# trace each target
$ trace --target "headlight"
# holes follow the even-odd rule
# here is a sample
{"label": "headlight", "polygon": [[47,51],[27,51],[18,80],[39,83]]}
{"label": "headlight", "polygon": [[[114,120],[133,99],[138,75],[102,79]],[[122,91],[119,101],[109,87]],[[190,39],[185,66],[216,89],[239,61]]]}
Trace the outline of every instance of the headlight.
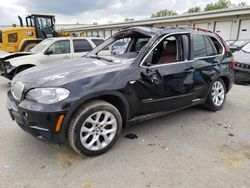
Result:
{"label": "headlight", "polygon": [[37,88],[30,90],[26,95],[26,99],[33,100],[39,103],[44,104],[52,104],[61,101],[65,99],[69,96],[70,92],[66,89],[62,88]]}

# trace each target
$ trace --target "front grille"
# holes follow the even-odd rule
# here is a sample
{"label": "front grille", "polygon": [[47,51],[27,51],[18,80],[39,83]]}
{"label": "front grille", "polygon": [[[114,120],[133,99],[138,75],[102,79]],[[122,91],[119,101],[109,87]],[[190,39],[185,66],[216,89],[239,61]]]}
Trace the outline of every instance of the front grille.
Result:
{"label": "front grille", "polygon": [[15,81],[12,85],[11,90],[11,92],[13,96],[16,100],[21,100],[24,88],[24,85],[20,83]]}

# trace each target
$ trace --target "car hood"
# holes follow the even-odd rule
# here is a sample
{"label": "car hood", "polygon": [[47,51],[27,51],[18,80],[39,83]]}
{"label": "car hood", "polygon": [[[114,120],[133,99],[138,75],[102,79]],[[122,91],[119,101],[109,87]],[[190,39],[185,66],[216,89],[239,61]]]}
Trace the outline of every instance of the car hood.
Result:
{"label": "car hood", "polygon": [[235,61],[241,63],[250,64],[250,53],[247,53],[241,50],[239,51],[238,51],[234,53],[233,54]]}
{"label": "car hood", "polygon": [[29,69],[20,73],[14,77],[13,81],[17,81],[29,86],[27,87],[42,87],[61,86],[76,80],[81,80],[85,78],[99,75],[110,72],[122,70],[132,62],[132,60],[124,60],[119,63],[113,63],[104,60],[100,60],[93,58],[89,58],[84,57],[80,58],[75,58],[58,62],[54,62],[49,64],[37,66]]}

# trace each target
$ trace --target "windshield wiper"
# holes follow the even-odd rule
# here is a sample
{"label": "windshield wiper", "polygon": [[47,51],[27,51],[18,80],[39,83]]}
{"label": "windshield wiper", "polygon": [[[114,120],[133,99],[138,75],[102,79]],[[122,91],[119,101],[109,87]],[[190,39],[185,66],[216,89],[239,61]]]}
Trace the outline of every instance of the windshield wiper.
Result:
{"label": "windshield wiper", "polygon": [[89,55],[86,57],[95,58],[96,58],[100,60],[105,60],[109,62],[113,62],[113,59],[103,56],[93,55]]}

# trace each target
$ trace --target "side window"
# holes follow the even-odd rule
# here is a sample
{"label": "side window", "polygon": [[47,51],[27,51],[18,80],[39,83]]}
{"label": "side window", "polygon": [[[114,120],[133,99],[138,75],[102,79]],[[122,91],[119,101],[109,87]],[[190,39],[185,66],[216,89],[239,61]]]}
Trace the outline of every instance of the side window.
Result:
{"label": "side window", "polygon": [[13,34],[8,34],[8,42],[11,43],[16,43],[18,41],[18,37],[17,33],[11,33]]}
{"label": "side window", "polygon": [[88,52],[94,49],[92,47],[90,44],[87,40],[83,39],[76,39],[78,40],[73,40],[74,52],[77,53],[84,52]]}
{"label": "side window", "polygon": [[98,46],[104,42],[104,40],[102,39],[92,39],[92,42],[97,46]]}
{"label": "side window", "polygon": [[150,53],[148,57],[144,63],[146,64],[149,63],[153,65],[160,64],[165,64],[172,63],[176,62],[181,61],[180,53],[178,51],[179,45],[181,40],[179,35],[173,35],[173,36],[169,36],[163,39]]}
{"label": "side window", "polygon": [[52,54],[66,54],[70,53],[70,41],[68,40],[63,40],[61,41],[57,41],[52,44],[47,51],[51,52],[49,53]]}
{"label": "side window", "polygon": [[210,36],[208,37],[210,38],[212,42],[212,46],[213,44],[215,49],[216,50],[215,55],[222,54],[223,52],[223,48],[219,41],[215,38]]}
{"label": "side window", "polygon": [[199,34],[193,34],[193,43],[192,41],[193,49],[193,54],[194,58],[204,57],[208,55],[207,54],[205,42],[203,35]]}
{"label": "side window", "polygon": [[211,43],[208,37],[209,36],[204,36],[207,50],[207,56],[211,56],[215,55],[214,50],[214,48]]}

